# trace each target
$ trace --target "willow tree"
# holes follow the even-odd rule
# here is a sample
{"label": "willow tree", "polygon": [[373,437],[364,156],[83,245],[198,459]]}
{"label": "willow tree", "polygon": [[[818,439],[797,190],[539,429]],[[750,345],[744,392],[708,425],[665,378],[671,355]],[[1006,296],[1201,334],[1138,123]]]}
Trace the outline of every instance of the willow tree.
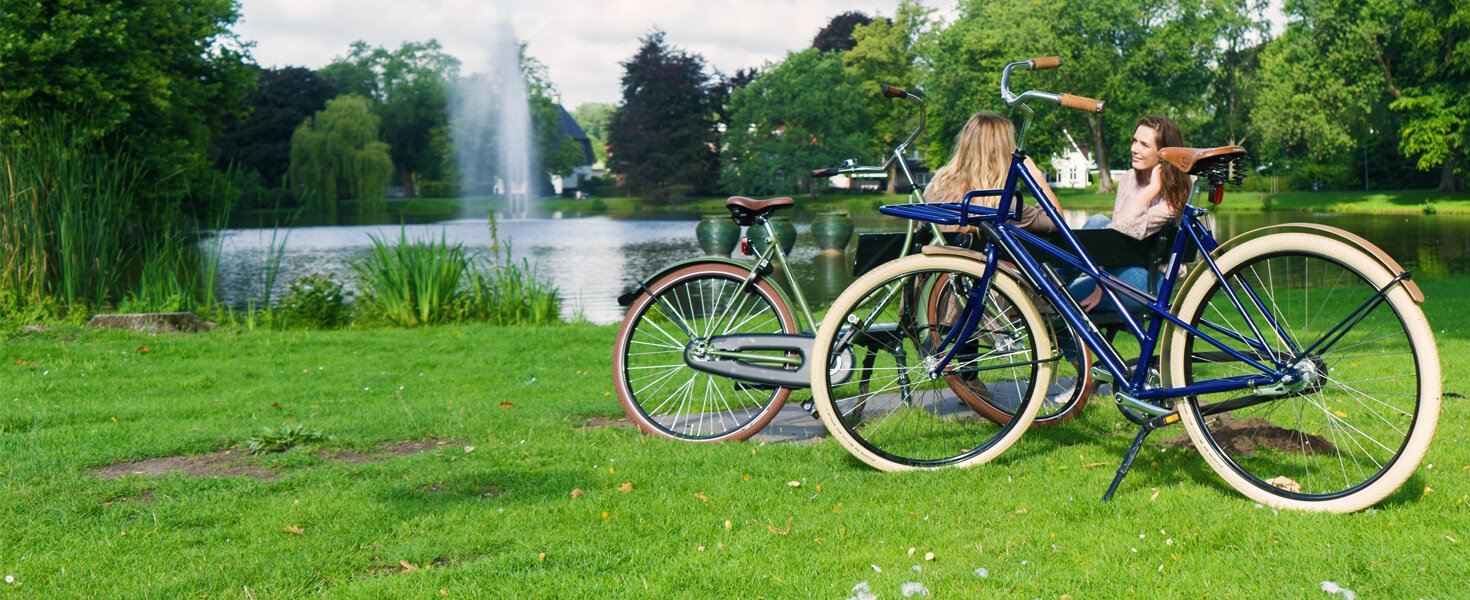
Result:
{"label": "willow tree", "polygon": [[387,188],[394,169],[388,150],[388,145],[378,140],[379,119],[372,114],[368,100],[357,95],[345,95],[329,101],[324,109],[309,117],[294,131],[291,143],[289,175],[292,188],[308,209],[335,214],[337,201],[342,198],[357,198],[363,212],[385,210]]}

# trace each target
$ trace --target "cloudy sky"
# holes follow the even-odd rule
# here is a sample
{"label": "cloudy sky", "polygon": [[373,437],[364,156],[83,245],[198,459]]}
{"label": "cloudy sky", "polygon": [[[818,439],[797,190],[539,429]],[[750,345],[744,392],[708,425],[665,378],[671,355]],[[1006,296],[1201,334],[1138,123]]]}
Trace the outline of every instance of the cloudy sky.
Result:
{"label": "cloudy sky", "polygon": [[[705,57],[711,66],[727,73],[782,58],[788,51],[804,49],[831,17],[849,10],[892,17],[899,0],[747,0],[714,2],[709,0],[490,0],[242,0],[242,18],[235,28],[243,39],[257,43],[251,53],[260,65],[320,67],[345,54],[350,42],[361,39],[373,45],[395,48],[405,41],[439,40],[449,53],[461,59],[463,73],[487,70],[489,37],[498,21],[507,19],[520,39],[528,44],[528,52],[546,65],[568,108],[587,102],[616,102],[619,98],[620,62],[632,56],[640,44],[638,39],[656,26],[667,32],[667,42]],[[928,0],[942,18],[952,18],[954,0]]]}

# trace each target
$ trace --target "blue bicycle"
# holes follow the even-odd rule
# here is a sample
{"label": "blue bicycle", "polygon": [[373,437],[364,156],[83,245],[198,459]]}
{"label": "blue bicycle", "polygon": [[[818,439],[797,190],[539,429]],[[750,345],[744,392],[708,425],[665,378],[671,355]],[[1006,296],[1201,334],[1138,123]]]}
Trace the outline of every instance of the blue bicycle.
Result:
{"label": "blue bicycle", "polygon": [[[1109,275],[1049,202],[1038,203],[1058,226],[1058,236],[1043,238],[1012,225],[1025,200],[1017,185],[1039,188],[1023,164],[1032,103],[1054,103],[1077,110],[1102,112],[1102,101],[1037,91],[1014,94],[1007,87],[1012,71],[1057,68],[1058,58],[1009,63],[1001,74],[1001,97],[1024,116],[1009,175],[1003,189],[972,191],[958,204],[884,206],[881,212],[922,222],[972,227],[976,238],[969,248],[929,245],[919,254],[888,263],[859,278],[836,300],[817,331],[811,361],[831,368],[810,370],[815,405],[831,435],[860,460],[882,470],[972,466],[990,460],[1015,443],[1034,419],[1057,365],[1081,342],[1099,363],[1093,374],[1111,383],[1116,405],[1141,427],[1103,499],[1113,495],[1149,432],[1181,421],[1198,451],[1231,486],[1265,505],[1293,509],[1344,512],[1370,507],[1398,489],[1419,465],[1435,432],[1441,401],[1440,364],[1433,334],[1420,308],[1423,295],[1406,270],[1371,243],[1349,232],[1312,223],[1262,227],[1219,244],[1208,227],[1208,210],[1191,201],[1181,215],[1156,296]],[[1244,178],[1245,149],[1229,146],[1209,149],[1165,148],[1160,157],[1191,176],[1217,205],[1225,187]],[[1093,316],[1079,308],[1057,271],[1064,267],[1098,280],[1115,324],[1138,341],[1137,357],[1128,361]],[[867,386],[856,386],[844,368],[875,346],[907,360],[874,368]],[[980,418],[963,404],[963,388],[1009,418]],[[974,197],[999,196],[997,209],[973,206]],[[1180,278],[1189,256],[1199,257]]]}

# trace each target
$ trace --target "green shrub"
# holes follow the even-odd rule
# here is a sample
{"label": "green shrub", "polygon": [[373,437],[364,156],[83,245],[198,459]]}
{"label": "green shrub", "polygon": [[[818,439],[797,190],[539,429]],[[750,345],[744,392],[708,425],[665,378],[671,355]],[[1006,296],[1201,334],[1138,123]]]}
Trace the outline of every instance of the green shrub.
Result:
{"label": "green shrub", "polygon": [[461,193],[458,183],[454,181],[426,181],[419,184],[417,189],[420,197],[429,198],[457,198],[461,197]]}
{"label": "green shrub", "polygon": [[503,258],[492,220],[493,256],[488,267],[483,267],[469,255],[462,244],[449,244],[442,233],[439,240],[409,240],[401,229],[396,245],[373,235],[373,250],[368,259],[352,263],[359,289],[358,307],[364,317],[400,326],[413,326],[468,321],[488,321],[498,324],[559,323],[560,298],[555,289],[538,279],[533,268],[524,260],[518,264],[510,261],[508,247]]}
{"label": "green shrub", "polygon": [[644,193],[642,198],[648,203],[654,205],[673,205],[680,204],[694,192],[694,186],[685,184],[676,184],[655,188]]}
{"label": "green shrub", "polygon": [[294,425],[284,425],[277,429],[267,427],[262,429],[262,432],[246,440],[245,447],[250,454],[260,454],[282,452],[300,444],[327,440],[329,436],[324,436],[320,430],[308,430],[301,424]]}
{"label": "green shrub", "polygon": [[298,278],[292,282],[286,295],[282,297],[279,306],[281,315],[289,325],[311,328],[330,329],[347,324],[350,308],[343,285],[328,275],[314,273]]}

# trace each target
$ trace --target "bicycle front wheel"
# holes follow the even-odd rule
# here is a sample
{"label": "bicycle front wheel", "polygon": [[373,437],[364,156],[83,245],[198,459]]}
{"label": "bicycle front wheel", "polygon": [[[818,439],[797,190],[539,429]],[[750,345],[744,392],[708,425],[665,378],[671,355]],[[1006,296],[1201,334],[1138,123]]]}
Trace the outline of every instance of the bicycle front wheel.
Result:
{"label": "bicycle front wheel", "polygon": [[[1187,398],[1179,406],[1180,417],[1197,449],[1231,486],[1265,505],[1300,510],[1348,512],[1370,507],[1400,487],[1421,462],[1436,428],[1441,398],[1440,366],[1434,338],[1422,312],[1402,285],[1391,284],[1395,275],[1364,251],[1352,245],[1314,234],[1282,233],[1247,241],[1217,260],[1224,283],[1208,271],[1180,295],[1178,316],[1242,355],[1268,367],[1276,360],[1291,366],[1297,377],[1282,389],[1245,390]],[[1171,387],[1225,377],[1258,374],[1260,370],[1176,326],[1169,337],[1164,371]]]}
{"label": "bicycle front wheel", "polygon": [[[833,304],[817,333],[812,359],[814,365],[834,365],[833,358],[851,354],[850,372],[813,368],[812,393],[818,411],[828,431],[855,457],[884,471],[976,465],[987,462],[1015,443],[1035,416],[1055,361],[1040,315],[1017,281],[998,271],[991,280],[991,294],[1015,309],[997,317],[986,315],[972,334],[947,346],[943,342],[965,317],[967,300],[983,274],[984,265],[957,257],[920,255],[889,262],[858,279]],[[951,385],[964,385],[971,393],[996,398],[1015,408],[1015,416],[1003,425],[980,417],[952,391]],[[926,315],[933,293],[951,297],[954,309]],[[951,347],[957,347],[953,359],[939,372],[935,372]],[[947,375],[957,375],[958,384],[947,382]]]}
{"label": "bicycle front wheel", "polygon": [[[686,361],[686,351],[693,342],[706,341],[712,337],[745,334],[796,334],[796,322],[785,300],[769,282],[761,278],[747,284],[750,270],[724,263],[701,263],[679,268],[653,282],[631,305],[616,338],[612,373],[618,397],[626,415],[647,434],[688,441],[711,442],[747,439],[765,427],[782,407],[791,389],[739,381],[693,369]],[[775,357],[785,357],[781,352],[766,352]]]}

